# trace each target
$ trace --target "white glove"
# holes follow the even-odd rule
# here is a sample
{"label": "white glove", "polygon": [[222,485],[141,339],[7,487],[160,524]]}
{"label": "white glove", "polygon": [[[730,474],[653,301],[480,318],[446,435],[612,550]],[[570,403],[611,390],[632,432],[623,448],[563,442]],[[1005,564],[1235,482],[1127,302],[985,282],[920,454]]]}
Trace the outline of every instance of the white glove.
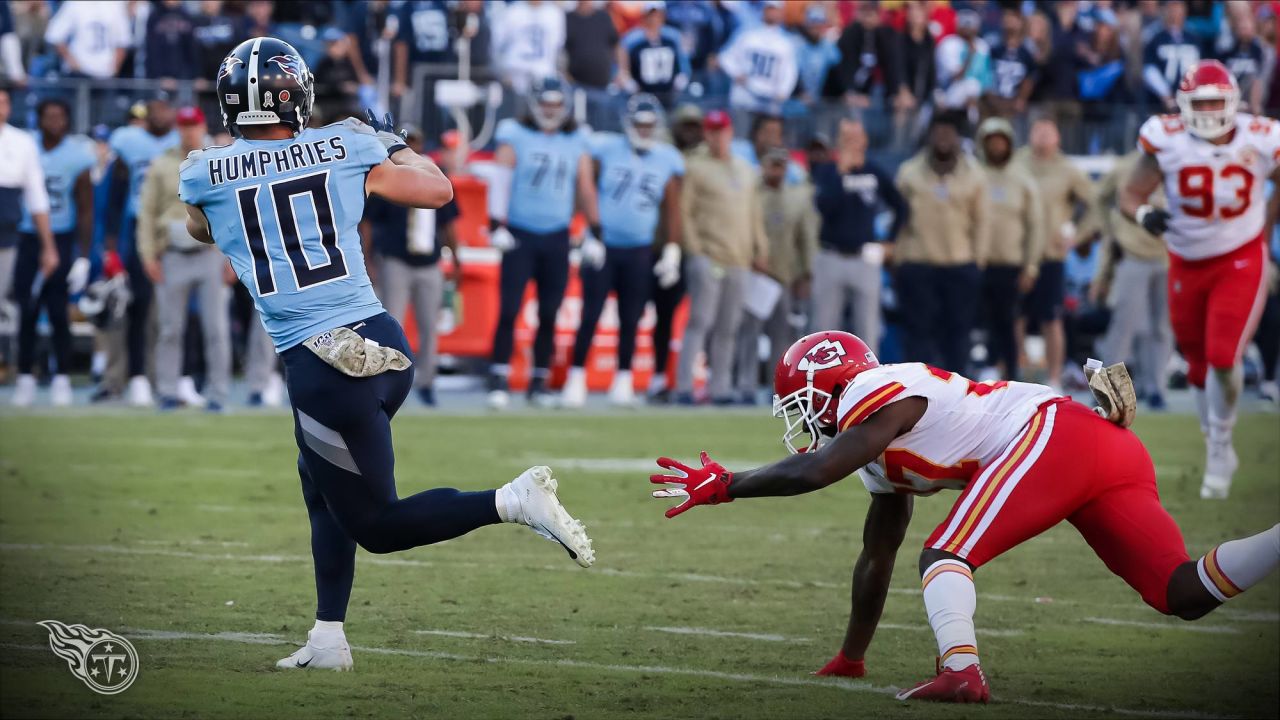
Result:
{"label": "white glove", "polygon": [[587,231],[580,245],[580,257],[582,264],[594,270],[598,270],[604,266],[606,258],[606,247],[603,242],[596,237],[591,231]]}
{"label": "white glove", "polygon": [[658,261],[654,264],[653,271],[657,279],[659,287],[666,289],[672,287],[678,282],[680,277],[681,257],[682,253],[679,245],[672,243],[666,243],[663,247]]}
{"label": "white glove", "polygon": [[90,269],[90,263],[88,259],[84,257],[79,257],[72,263],[67,275],[67,285],[69,294],[75,295],[83,291],[87,285]]}
{"label": "white glove", "polygon": [[517,242],[515,238],[506,226],[499,226],[490,232],[490,245],[501,253],[505,253],[515,249]]}

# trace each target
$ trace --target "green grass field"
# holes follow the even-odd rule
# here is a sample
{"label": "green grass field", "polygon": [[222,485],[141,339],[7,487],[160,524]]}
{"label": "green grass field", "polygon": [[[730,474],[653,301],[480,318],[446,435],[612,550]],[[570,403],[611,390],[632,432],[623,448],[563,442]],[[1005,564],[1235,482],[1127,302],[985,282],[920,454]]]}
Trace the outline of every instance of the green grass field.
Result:
{"label": "green grass field", "polygon": [[[4,717],[785,718],[931,717],[1276,716],[1280,705],[1280,579],[1275,576],[1197,624],[1158,616],[1103,566],[1069,526],[1061,526],[996,560],[979,574],[979,641],[996,702],[985,709],[899,704],[890,693],[932,674],[935,649],[922,609],[915,568],[920,542],[949,509],[950,492],[920,501],[863,682],[809,676],[837,650],[847,618],[848,581],[868,497],[856,479],[808,496],[701,508],[669,522],[648,494],[648,460],[666,452],[690,460],[704,447],[731,467],[770,460],[779,454],[778,425],[763,412],[607,415],[405,416],[395,422],[401,494],[441,485],[477,490],[506,481],[532,463],[555,468],[566,505],[588,524],[599,557],[595,568],[581,571],[557,547],[516,526],[489,527],[452,542],[385,557],[361,552],[347,630],[357,660],[355,673],[285,673],[272,666],[306,636],[314,608],[307,525],[299,490],[288,416],[18,415],[7,411],[0,424],[0,709]],[[1280,416],[1251,414],[1242,420],[1237,442],[1242,463],[1231,500],[1208,504],[1197,499],[1202,445],[1192,417],[1144,416],[1137,429],[1155,457],[1165,504],[1181,524],[1193,556],[1221,540],[1261,531],[1280,519]],[[35,622],[49,618],[115,630],[132,639],[140,654],[140,676],[123,695],[98,697],[73,678]]]}

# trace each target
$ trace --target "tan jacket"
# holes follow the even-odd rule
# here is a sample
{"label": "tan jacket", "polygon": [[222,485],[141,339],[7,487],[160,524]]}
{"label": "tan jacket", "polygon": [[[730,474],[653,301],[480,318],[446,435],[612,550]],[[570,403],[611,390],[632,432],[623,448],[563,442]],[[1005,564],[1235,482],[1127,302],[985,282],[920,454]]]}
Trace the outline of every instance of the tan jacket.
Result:
{"label": "tan jacket", "polygon": [[[1099,183],[1096,205],[1102,218],[1102,240],[1095,278],[1105,286],[1110,284],[1114,271],[1114,267],[1121,255],[1137,259],[1159,262],[1163,267],[1168,265],[1168,256],[1163,238],[1147,233],[1140,225],[1122,215],[1117,204],[1120,185],[1125,182],[1141,156],[1142,151],[1136,150],[1118,159],[1113,169]],[[1156,207],[1166,207],[1165,194],[1161,183],[1146,201]]]}
{"label": "tan jacket", "polygon": [[214,246],[204,245],[186,235],[185,224],[187,216],[185,205],[178,197],[179,170],[188,153],[179,147],[174,147],[157,157],[148,167],[140,192],[137,220],[137,248],[139,255],[144,261],[159,259],[175,240],[170,234],[179,226],[183,227],[182,236],[176,242],[182,245],[181,249],[206,249]]}
{"label": "tan jacket", "polygon": [[968,155],[961,155],[954,170],[941,177],[930,167],[925,149],[901,165],[895,182],[911,209],[909,221],[898,236],[894,253],[896,261],[946,265],[980,263],[987,255],[986,244],[989,240],[988,226],[990,213],[984,174],[977,160]]}
{"label": "tan jacket", "polygon": [[772,188],[761,182],[759,190],[763,216],[764,231],[768,239],[768,264],[771,275],[786,286],[790,286],[798,279],[809,274],[818,239],[819,218],[813,200],[813,187],[808,184],[783,184],[777,188]]}
{"label": "tan jacket", "polygon": [[683,240],[688,254],[705,256],[724,267],[746,268],[755,260],[767,258],[768,242],[764,230],[758,192],[758,172],[745,161],[735,155],[726,160],[717,160],[703,147],[688,156],[682,190]]}
{"label": "tan jacket", "polygon": [[1044,244],[1043,210],[1035,183],[1025,172],[1010,161],[1001,167],[983,165],[991,213],[985,265],[1018,266],[1031,275],[1037,274]]}
{"label": "tan jacket", "polygon": [[[1086,239],[1097,231],[1096,215],[1089,210],[1094,199],[1095,191],[1089,178],[1064,155],[1060,153],[1048,159],[1042,160],[1034,156],[1029,147],[1024,147],[1015,153],[1013,162],[1020,167],[1036,182],[1043,209],[1045,240],[1043,261],[1061,261],[1077,243]],[[1085,205],[1085,211],[1080,217],[1074,238],[1066,238],[1062,232],[1064,225],[1075,218],[1077,202]]]}

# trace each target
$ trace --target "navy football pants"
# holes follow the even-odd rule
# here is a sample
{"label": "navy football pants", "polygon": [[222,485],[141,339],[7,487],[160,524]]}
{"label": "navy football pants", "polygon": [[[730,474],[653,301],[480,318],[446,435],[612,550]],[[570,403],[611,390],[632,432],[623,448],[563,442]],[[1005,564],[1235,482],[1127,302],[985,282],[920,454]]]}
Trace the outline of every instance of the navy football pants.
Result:
{"label": "navy football pants", "polygon": [[599,270],[581,269],[582,287],[582,315],[575,341],[573,365],[580,368],[585,365],[597,324],[610,291],[616,294],[618,321],[618,346],[617,367],[621,370],[630,370],[636,343],[636,330],[648,299],[651,286],[652,251],[650,246],[628,248],[607,247],[605,263]]}
{"label": "navy football pants", "polygon": [[[390,422],[413,386],[413,369],[363,378],[348,377],[331,367],[301,344],[283,352],[287,386],[293,407],[303,496],[310,518],[318,600],[316,619],[330,621],[343,621],[352,586],[356,544],[373,553],[390,553],[455,538],[479,527],[499,522],[493,491],[463,493],[451,488],[431,489],[402,499],[397,496]],[[400,325],[385,312],[348,326],[363,336],[412,356]]]}
{"label": "navy football pants", "polygon": [[60,260],[59,265],[52,276],[44,280],[37,295],[32,294],[36,276],[39,272],[40,242],[34,234],[21,234],[17,248],[13,294],[20,307],[18,351],[18,372],[30,375],[34,370],[38,320],[42,309],[47,312],[52,334],[52,349],[58,374],[69,374],[71,339],[68,312],[68,295],[67,276],[74,258],[74,232],[55,234],[55,240]]}
{"label": "navy football pants", "polygon": [[494,336],[491,360],[496,367],[510,364],[513,349],[515,323],[521,307],[527,284],[531,278],[536,283],[538,306],[538,327],[533,348],[533,369],[544,374],[549,370],[554,350],[555,319],[564,296],[568,281],[570,244],[568,230],[549,233],[534,233],[511,227],[510,231],[517,241],[516,247],[502,255],[500,282],[500,313]]}

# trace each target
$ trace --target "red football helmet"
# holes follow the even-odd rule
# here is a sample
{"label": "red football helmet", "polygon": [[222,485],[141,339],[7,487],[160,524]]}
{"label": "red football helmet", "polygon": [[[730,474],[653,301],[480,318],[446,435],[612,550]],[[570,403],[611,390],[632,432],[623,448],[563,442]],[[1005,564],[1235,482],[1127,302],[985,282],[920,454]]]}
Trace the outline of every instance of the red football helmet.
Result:
{"label": "red football helmet", "polygon": [[[1218,60],[1204,60],[1193,65],[1185,74],[1176,93],[1176,99],[1184,125],[1194,135],[1211,140],[1219,137],[1233,129],[1240,98],[1240,92],[1235,76]],[[1195,105],[1206,101],[1221,101],[1221,106],[1210,109],[1200,109]]]}
{"label": "red football helmet", "polygon": [[[783,355],[775,368],[773,415],[785,420],[784,444],[793,453],[807,452],[816,449],[823,430],[833,428],[837,421],[836,413],[841,391],[860,373],[881,365],[869,346],[853,334],[837,331],[825,331],[808,335],[795,342]],[[807,445],[797,446],[794,441],[806,434],[810,437]]]}

